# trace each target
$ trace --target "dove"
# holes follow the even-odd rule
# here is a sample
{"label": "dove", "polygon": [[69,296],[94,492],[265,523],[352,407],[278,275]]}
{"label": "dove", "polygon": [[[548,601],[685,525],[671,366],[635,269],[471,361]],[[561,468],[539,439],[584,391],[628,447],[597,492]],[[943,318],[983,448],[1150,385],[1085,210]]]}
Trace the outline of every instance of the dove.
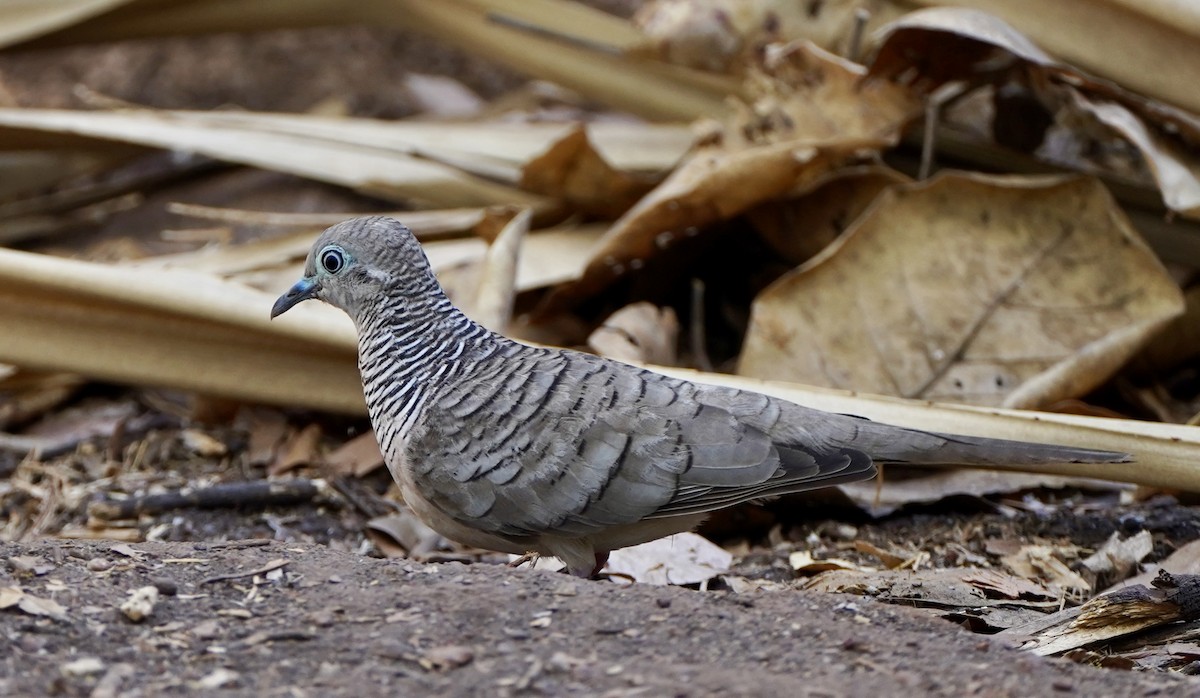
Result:
{"label": "dove", "polygon": [[308,255],[303,278],[279,298],[270,312],[273,319],[305,300],[319,299],[345,311],[357,327],[359,368],[370,419],[386,463],[410,509],[438,533],[466,545],[520,555],[530,553],[560,558],[571,573],[588,578],[602,570],[610,551],[696,528],[715,509],[874,477],[877,463],[986,466],[1057,462],[1117,462],[1129,456],[1113,452],[926,432],[809,408],[755,392],[686,381],[587,353],[521,344],[485,328],[460,311],[443,292],[417,239],[404,224],[387,217],[362,217],[336,224],[320,234]]}

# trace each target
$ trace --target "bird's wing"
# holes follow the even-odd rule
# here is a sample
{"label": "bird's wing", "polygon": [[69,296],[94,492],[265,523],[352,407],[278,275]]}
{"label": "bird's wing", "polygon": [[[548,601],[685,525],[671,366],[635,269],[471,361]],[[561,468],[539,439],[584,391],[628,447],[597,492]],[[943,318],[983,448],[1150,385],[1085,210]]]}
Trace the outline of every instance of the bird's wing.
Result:
{"label": "bird's wing", "polygon": [[406,449],[421,494],[448,515],[472,527],[507,536],[584,535],[645,519],[700,513],[746,501],[867,477],[873,472],[868,456],[857,451],[835,448],[821,453],[802,444],[776,443],[768,424],[781,411],[767,403],[766,416],[750,414],[758,399],[720,405],[724,400],[705,399],[696,385],[583,354],[529,350],[478,365],[472,384],[451,386],[429,404]]}

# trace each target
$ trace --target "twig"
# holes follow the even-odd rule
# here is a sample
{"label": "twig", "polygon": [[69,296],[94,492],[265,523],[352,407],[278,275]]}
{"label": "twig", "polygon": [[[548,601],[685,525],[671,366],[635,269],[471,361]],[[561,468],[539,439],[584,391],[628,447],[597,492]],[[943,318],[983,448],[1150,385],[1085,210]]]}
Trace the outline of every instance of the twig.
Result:
{"label": "twig", "polygon": [[936,143],[936,138],[941,111],[949,104],[966,93],[970,87],[969,83],[959,82],[951,82],[940,87],[930,94],[925,105],[925,114],[921,148],[922,152],[918,180],[926,180],[932,172],[934,151]]}
{"label": "twig", "polygon": [[243,572],[232,573],[205,578],[198,583],[201,585],[211,583],[260,575],[268,573],[277,569],[280,569],[290,563],[288,559],[278,558],[267,563],[261,568]]}
{"label": "twig", "polygon": [[690,339],[695,365],[700,369],[706,371],[713,371],[713,366],[706,349],[705,296],[705,286],[702,280],[693,277],[691,284],[691,304]]}
{"label": "twig", "polygon": [[861,7],[855,10],[854,21],[850,41],[847,50],[847,58],[852,61],[859,62],[861,52],[862,40],[866,26],[872,15],[868,9]]}
{"label": "twig", "polygon": [[303,479],[291,480],[226,483],[200,488],[186,488],[172,492],[131,497],[118,500],[111,499],[91,504],[88,510],[90,516],[106,520],[133,518],[141,514],[150,514],[188,507],[223,508],[296,504],[314,499],[321,490],[315,481]]}

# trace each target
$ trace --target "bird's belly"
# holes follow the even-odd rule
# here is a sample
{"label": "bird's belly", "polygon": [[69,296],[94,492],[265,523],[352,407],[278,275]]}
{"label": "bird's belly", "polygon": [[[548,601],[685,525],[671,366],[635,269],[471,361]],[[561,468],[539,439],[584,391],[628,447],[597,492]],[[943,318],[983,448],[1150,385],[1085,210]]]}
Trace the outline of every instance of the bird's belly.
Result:
{"label": "bird's belly", "polygon": [[394,464],[390,458],[388,464],[394,479],[399,486],[406,505],[423,522],[444,537],[465,545],[490,550],[521,555],[531,551],[530,542],[522,539],[509,539],[470,527],[445,514],[431,502],[424,497],[413,481],[411,470],[402,462]]}

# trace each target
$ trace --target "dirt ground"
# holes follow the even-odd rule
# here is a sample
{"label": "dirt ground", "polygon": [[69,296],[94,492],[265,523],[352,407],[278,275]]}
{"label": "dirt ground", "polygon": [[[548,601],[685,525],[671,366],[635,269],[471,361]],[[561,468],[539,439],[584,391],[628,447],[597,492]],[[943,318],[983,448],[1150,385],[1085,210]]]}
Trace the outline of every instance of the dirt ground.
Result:
{"label": "dirt ground", "polygon": [[[41,590],[49,587],[66,612],[61,620],[7,612],[0,615],[0,632],[9,651],[0,660],[0,695],[145,696],[213,691],[227,695],[430,695],[877,696],[886,695],[973,696],[1087,695],[1092,696],[1200,696],[1200,683],[1183,676],[1110,671],[1027,655],[906,608],[835,594],[764,592],[748,595],[578,580],[559,574],[492,565],[434,564],[382,560],[335,551],[324,546],[255,541],[223,543],[139,543],[115,551],[113,543],[50,540],[0,546],[3,557],[34,556],[43,559],[42,575],[16,580],[10,568],[0,579]],[[117,611],[130,590],[152,585],[162,592],[150,616],[137,625]],[[252,574],[282,561],[288,562],[274,573]]]}

